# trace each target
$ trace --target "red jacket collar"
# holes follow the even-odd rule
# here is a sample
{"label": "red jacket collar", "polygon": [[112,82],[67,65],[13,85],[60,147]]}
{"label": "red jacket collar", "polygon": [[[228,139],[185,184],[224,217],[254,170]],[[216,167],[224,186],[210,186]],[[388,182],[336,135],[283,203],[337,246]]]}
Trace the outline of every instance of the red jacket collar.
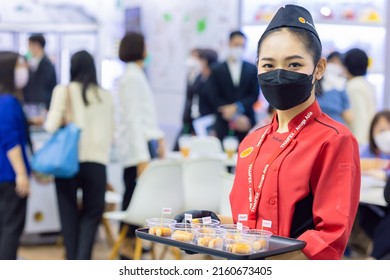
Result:
{"label": "red jacket collar", "polygon": [[[319,105],[317,100],[315,100],[310,106],[303,111],[297,115],[289,122],[288,126],[290,131],[294,128],[301,123],[303,117],[304,118],[309,112],[313,112],[312,113],[311,119],[313,119],[322,113],[322,111]],[[278,121],[277,114],[275,114],[270,125],[269,133],[276,131],[278,128]]]}

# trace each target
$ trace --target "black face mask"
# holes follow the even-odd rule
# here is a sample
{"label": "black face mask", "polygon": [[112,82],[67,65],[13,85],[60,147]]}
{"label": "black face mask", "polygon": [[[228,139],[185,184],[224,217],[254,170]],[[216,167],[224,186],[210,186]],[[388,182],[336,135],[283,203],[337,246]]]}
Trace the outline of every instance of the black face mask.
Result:
{"label": "black face mask", "polygon": [[279,110],[288,110],[306,101],[311,95],[313,74],[309,75],[281,69],[276,70],[264,73],[258,75],[258,79],[262,93],[271,106]]}

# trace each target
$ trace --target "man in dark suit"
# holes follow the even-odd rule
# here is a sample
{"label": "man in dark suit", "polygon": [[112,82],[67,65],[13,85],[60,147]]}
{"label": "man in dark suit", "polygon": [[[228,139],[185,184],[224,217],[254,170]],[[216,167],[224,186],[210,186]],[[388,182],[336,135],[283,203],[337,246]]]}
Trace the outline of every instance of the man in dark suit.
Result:
{"label": "man in dark suit", "polygon": [[244,138],[250,129],[255,125],[256,121],[253,106],[258,99],[259,93],[259,87],[257,79],[257,67],[249,62],[243,61],[242,56],[245,48],[246,38],[244,34],[240,31],[235,31],[230,34],[229,41],[229,55],[227,60],[213,68],[209,83],[211,96],[215,111],[217,115],[216,122],[214,128],[219,139],[221,140],[228,135],[236,135],[240,141]]}
{"label": "man in dark suit", "polygon": [[29,80],[26,86],[23,91],[24,95],[24,99],[25,103],[30,104],[44,104],[47,110],[49,107],[53,89],[57,83],[57,80],[54,66],[46,55],[44,49],[46,42],[44,36],[41,34],[34,34],[29,37],[29,52],[31,57],[27,57],[29,65]]}

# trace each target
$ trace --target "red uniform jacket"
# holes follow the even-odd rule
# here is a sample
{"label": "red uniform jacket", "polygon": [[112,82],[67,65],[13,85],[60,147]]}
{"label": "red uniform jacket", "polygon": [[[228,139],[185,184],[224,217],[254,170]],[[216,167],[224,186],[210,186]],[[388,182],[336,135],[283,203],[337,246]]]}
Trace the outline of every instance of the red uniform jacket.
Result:
{"label": "red uniform jacket", "polygon": [[[301,124],[306,115],[310,117],[299,132],[269,166],[255,213],[256,219],[248,221],[248,225],[252,227],[261,228],[263,220],[273,221],[271,231],[276,235],[288,237],[293,235],[292,228],[307,227],[295,237],[308,243],[302,252],[310,259],[340,259],[344,253],[356,214],[359,200],[361,178],[359,152],[357,141],[348,129],[341,124],[333,120],[323,113],[316,101],[308,108],[290,121],[288,134],[277,133],[278,123],[276,115],[270,125],[260,128],[247,136],[240,144],[235,178],[230,197],[233,218],[236,223],[238,215],[249,213],[248,168],[251,161],[251,151],[256,152],[256,146],[264,132],[269,129],[261,146],[258,155],[254,160],[252,176],[253,187],[257,189],[264,166],[274,152],[286,138],[291,131]],[[312,225],[303,225],[305,216],[310,218]]]}

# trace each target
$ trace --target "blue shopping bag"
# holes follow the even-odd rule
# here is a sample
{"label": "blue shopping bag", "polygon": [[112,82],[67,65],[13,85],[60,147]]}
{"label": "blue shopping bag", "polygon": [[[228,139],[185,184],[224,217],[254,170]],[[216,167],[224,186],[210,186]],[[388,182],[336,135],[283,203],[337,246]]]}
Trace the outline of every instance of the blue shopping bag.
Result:
{"label": "blue shopping bag", "polygon": [[80,133],[80,128],[73,123],[69,123],[65,126],[57,130],[53,135],[33,156],[31,166],[33,170],[40,173],[54,176],[60,178],[70,178],[77,174],[79,169],[78,148]]}

